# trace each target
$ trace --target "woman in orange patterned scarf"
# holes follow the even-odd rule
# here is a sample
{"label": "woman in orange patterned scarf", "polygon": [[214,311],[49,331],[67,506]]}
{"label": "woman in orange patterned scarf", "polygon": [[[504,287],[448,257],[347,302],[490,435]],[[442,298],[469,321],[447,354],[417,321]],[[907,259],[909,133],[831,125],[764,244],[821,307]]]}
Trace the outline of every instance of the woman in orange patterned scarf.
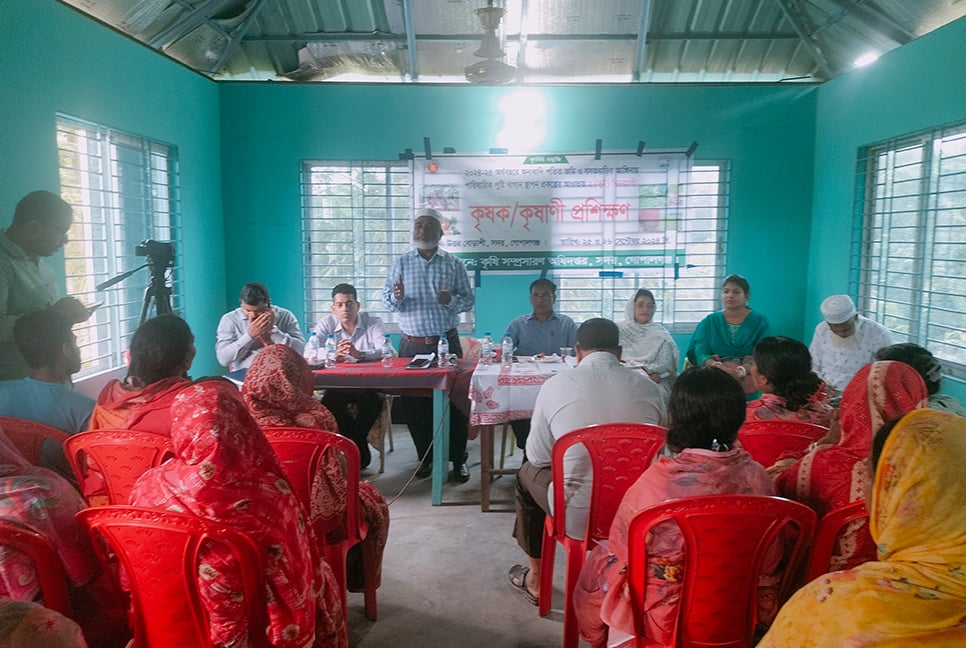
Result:
{"label": "woman in orange patterned scarf", "polygon": [[[338,428],[332,413],[313,397],[313,374],[304,359],[290,347],[283,345],[273,345],[260,350],[248,370],[242,390],[243,397],[255,421],[262,427],[302,427],[338,433]],[[366,561],[373,566],[376,582],[380,582],[382,558],[388,534],[389,516],[388,506],[382,494],[370,482],[359,482],[359,497],[364,516],[368,523],[368,533],[361,543],[350,549],[347,559],[347,583],[351,591],[361,591],[363,586],[362,561]],[[335,456],[326,457],[323,472],[315,482],[312,512],[327,520],[344,516],[346,491],[344,471]]]}
{"label": "woman in orange patterned scarf", "polygon": [[[873,434],[882,424],[925,405],[929,399],[926,386],[916,371],[906,364],[897,362],[874,362],[859,370],[844,390],[839,411],[839,439],[831,444],[818,443],[799,460],[782,472],[775,482],[780,495],[803,503],[814,509],[820,517],[835,509],[855,501],[867,501],[871,479],[869,460]],[[833,570],[852,567],[875,558],[875,546],[862,524],[856,523],[846,531],[832,558]]]}
{"label": "woman in orange patterned scarf", "polygon": [[[171,437],[176,458],[146,472],[135,485],[130,503],[191,514],[229,525],[249,535],[265,552],[266,586],[268,590],[268,639],[275,648],[347,648],[347,633],[334,573],[316,551],[317,544],[303,517],[302,508],[284,477],[278,460],[261,430],[247,412],[236,387],[226,380],[207,380],[190,385],[176,397],[171,408]],[[210,568],[198,579],[202,600],[208,612],[213,644],[223,646],[248,645],[248,623],[236,602],[241,582],[234,559],[223,548],[211,547],[202,558]]]}
{"label": "woman in orange patterned scarf", "polygon": [[797,592],[782,609],[759,648],[812,648],[822,646],[873,646],[884,648],[966,646],[966,509],[963,505],[963,493],[966,486],[962,467],[966,462],[966,418],[922,408],[904,416],[891,430],[885,425],[875,439],[882,447],[873,483],[870,510],[870,531],[878,547],[878,559],[851,569],[821,576]]}

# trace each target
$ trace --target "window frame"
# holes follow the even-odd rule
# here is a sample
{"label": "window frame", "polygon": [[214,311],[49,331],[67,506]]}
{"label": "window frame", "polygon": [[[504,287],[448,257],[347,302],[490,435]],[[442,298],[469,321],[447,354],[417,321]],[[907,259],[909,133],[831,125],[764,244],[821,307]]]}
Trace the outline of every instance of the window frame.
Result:
{"label": "window frame", "polygon": [[[82,367],[75,380],[113,371],[126,365],[130,339],[138,325],[151,277],[151,270],[137,271],[148,260],[136,252],[137,244],[144,240],[172,241],[175,251],[173,266],[162,270],[166,282],[171,288],[170,302],[173,312],[180,312],[183,302],[181,239],[180,170],[177,146],[61,113],[56,114],[56,139],[61,196],[73,207],[74,218],[64,250],[64,265],[67,293],[86,303],[104,302],[87,321],[73,327],[82,358]],[[133,273],[102,292],[96,286],[129,272]]]}
{"label": "window frame", "polygon": [[[911,342],[930,349],[942,366],[944,374],[960,379],[966,378],[966,337],[961,329],[945,321],[960,317],[966,309],[966,271],[957,276],[947,269],[940,273],[937,269],[957,265],[966,270],[966,121],[916,132],[860,147],[857,158],[851,258],[850,292],[856,299],[860,312],[886,326],[896,342]],[[953,289],[936,289],[937,279],[945,279]],[[944,249],[959,251],[959,257],[941,254]],[[944,144],[949,144],[951,155],[942,154]],[[939,338],[937,331],[946,331],[949,337]],[[957,344],[953,343],[957,333],[963,339]],[[897,297],[904,293],[909,296],[904,300]],[[956,353],[962,360],[951,357]]]}

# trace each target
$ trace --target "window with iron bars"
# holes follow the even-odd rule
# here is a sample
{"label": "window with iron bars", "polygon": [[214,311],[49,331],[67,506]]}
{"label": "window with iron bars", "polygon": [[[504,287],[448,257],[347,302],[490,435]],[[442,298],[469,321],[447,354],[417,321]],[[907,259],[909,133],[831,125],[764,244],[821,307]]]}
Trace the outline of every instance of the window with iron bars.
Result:
{"label": "window with iron bars", "polygon": [[[139,322],[147,286],[151,278],[147,268],[132,275],[105,291],[97,292],[94,286],[145,264],[145,257],[136,255],[136,248],[142,240],[173,241],[177,253],[180,241],[180,213],[178,155],[175,147],[137,135],[119,131],[64,115],[57,115],[57,134],[61,195],[73,208],[74,218],[64,251],[67,293],[86,303],[104,302],[87,322],[77,325],[74,329],[81,352],[82,369],[75,379],[123,366],[130,339]],[[182,305],[182,283],[177,260],[173,269],[167,270],[166,277],[171,283],[171,307],[177,313]]]}
{"label": "window with iron bars", "polygon": [[858,296],[859,311],[889,328],[895,341],[912,342],[929,349],[941,362],[945,372],[966,379],[966,332],[963,325],[963,314],[966,310],[966,123],[923,131],[861,149],[858,156],[852,262],[852,293]]}
{"label": "window with iron bars", "polygon": [[[356,286],[363,309],[382,318],[390,331],[398,331],[391,314],[382,306],[381,293],[394,258],[410,249],[412,208],[410,166],[405,162],[340,162],[304,161],[302,179],[303,227],[307,328],[329,312],[332,286],[343,281]],[[686,265],[663,268],[642,268],[603,278],[597,270],[557,270],[551,277],[558,286],[557,309],[580,321],[601,315],[621,321],[625,304],[639,287],[649,288],[656,296],[658,310],[654,321],[662,321],[672,332],[689,333],[708,312],[718,309],[720,284],[724,276],[727,227],[729,176],[726,162],[703,162],[693,166],[688,185],[681,187],[687,207],[681,214],[665,221],[667,229],[676,231],[686,250]],[[460,330],[473,330],[473,315],[466,314]]]}

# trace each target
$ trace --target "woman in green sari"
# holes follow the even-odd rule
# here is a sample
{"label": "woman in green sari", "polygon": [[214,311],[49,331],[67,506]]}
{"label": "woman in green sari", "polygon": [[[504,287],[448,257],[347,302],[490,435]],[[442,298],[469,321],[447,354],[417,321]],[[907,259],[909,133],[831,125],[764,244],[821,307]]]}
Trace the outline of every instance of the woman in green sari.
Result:
{"label": "woman in green sari", "polygon": [[707,316],[699,323],[692,337],[687,356],[689,363],[696,366],[711,365],[721,368],[733,376],[742,384],[746,394],[753,394],[758,391],[749,371],[754,346],[761,339],[770,335],[767,317],[747,306],[750,295],[749,282],[741,275],[733,274],[725,278],[722,291],[722,309]]}

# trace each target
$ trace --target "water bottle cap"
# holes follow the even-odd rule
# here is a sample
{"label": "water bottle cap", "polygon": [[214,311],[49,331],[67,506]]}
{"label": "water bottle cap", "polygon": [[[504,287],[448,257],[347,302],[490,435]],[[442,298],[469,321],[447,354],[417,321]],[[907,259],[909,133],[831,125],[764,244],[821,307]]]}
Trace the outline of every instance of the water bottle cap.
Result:
{"label": "water bottle cap", "polygon": [[334,336],[334,334],[330,333],[328,335],[327,333],[327,338],[333,338]]}

